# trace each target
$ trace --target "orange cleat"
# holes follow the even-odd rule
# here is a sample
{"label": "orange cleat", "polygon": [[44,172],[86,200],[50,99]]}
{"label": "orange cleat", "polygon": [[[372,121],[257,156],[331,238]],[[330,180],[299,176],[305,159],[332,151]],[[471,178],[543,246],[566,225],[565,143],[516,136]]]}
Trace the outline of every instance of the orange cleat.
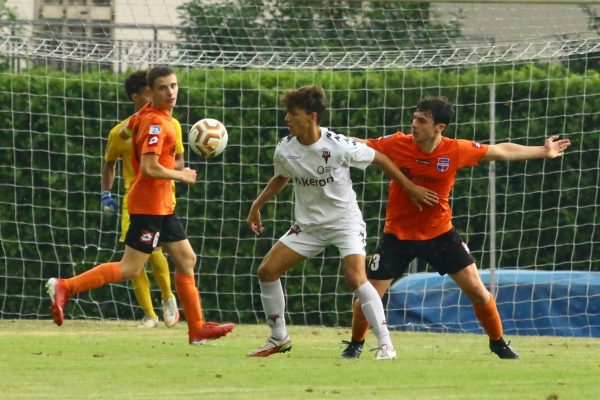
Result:
{"label": "orange cleat", "polygon": [[63,284],[61,279],[55,278],[50,278],[46,284],[47,293],[50,297],[51,301],[51,308],[53,319],[56,325],[61,326],[64,320],[64,305],[68,302],[69,298],[69,294],[67,289],[65,285]]}
{"label": "orange cleat", "polygon": [[206,344],[210,340],[214,340],[222,337],[226,335],[233,330],[234,326],[232,323],[227,323],[221,324],[213,322],[205,322],[201,328],[193,331],[189,331],[189,345],[202,345]]}

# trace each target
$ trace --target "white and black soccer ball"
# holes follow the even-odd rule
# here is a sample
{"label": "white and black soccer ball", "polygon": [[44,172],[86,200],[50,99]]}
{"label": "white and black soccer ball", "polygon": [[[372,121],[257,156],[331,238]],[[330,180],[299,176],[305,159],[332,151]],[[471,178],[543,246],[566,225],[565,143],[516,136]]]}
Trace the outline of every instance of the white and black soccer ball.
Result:
{"label": "white and black soccer ball", "polygon": [[203,118],[194,124],[191,128],[188,135],[189,145],[193,152],[203,157],[208,158],[220,155],[224,150],[227,145],[228,139],[228,135],[227,130],[221,122],[215,119],[209,118]]}

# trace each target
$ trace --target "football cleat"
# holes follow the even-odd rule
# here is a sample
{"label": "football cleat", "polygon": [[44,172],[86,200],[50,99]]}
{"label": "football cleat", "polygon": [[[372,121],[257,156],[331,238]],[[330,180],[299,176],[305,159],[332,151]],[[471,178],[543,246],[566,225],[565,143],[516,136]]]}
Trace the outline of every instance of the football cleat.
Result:
{"label": "football cleat", "polygon": [[491,352],[495,353],[499,358],[504,359],[520,359],[520,357],[510,346],[510,340],[507,344],[502,337],[498,340],[494,341],[490,339],[489,346]]}
{"label": "football cleat", "polygon": [[347,341],[345,340],[341,343],[348,345],[342,352],[340,357],[347,359],[359,359],[360,355],[361,355],[364,343],[364,340],[360,341],[355,340]]}
{"label": "football cleat", "polygon": [[217,339],[226,335],[233,330],[234,326],[232,323],[228,323],[220,324],[212,322],[205,322],[201,328],[193,331],[189,331],[189,345],[205,345],[208,341]]}
{"label": "football cleat", "polygon": [[158,317],[156,317],[144,316],[139,325],[138,324],[138,328],[153,328],[157,326],[158,321]]}
{"label": "football cleat", "polygon": [[379,347],[376,352],[375,357],[376,360],[392,360],[397,358],[397,354],[395,350],[391,349],[389,349],[387,345],[384,344]]}
{"label": "football cleat", "polygon": [[180,319],[180,315],[178,309],[177,303],[174,295],[172,294],[168,300],[162,302],[163,320],[164,324],[168,327],[174,327]]}
{"label": "football cleat", "polygon": [[249,357],[266,357],[276,353],[282,353],[289,352],[292,347],[290,336],[286,336],[283,340],[278,340],[272,337],[267,338],[266,342],[260,347],[246,354]]}
{"label": "football cleat", "polygon": [[51,300],[51,308],[53,319],[56,325],[61,326],[64,320],[64,307],[69,299],[69,294],[67,289],[60,279],[56,278],[50,278],[46,284],[47,292]]}

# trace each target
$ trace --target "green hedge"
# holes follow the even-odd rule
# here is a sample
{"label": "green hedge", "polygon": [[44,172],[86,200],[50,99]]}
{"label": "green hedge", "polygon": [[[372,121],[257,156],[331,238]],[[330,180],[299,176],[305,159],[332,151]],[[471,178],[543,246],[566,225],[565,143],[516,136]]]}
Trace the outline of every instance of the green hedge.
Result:
{"label": "green hedge", "polygon": [[[496,84],[497,139],[538,146],[550,134],[564,132],[574,143],[563,160],[497,163],[497,187],[499,267],[598,270],[598,201],[600,122],[600,76],[596,73],[574,74],[555,64],[528,64],[493,68],[374,71],[224,70],[178,70],[180,85],[179,104],[175,113],[186,130],[197,119],[208,116],[222,120],[230,130],[229,146],[221,158],[206,161],[187,153],[187,163],[198,170],[198,184],[191,186],[178,185],[178,214],[184,217],[192,244],[199,254],[200,281],[206,313],[209,317],[247,322],[263,320],[255,271],[261,258],[292,221],[292,191],[288,188],[262,212],[268,229],[260,239],[251,235],[244,222],[250,204],[271,176],[275,142],[286,133],[279,98],[285,89],[315,83],[325,86],[331,110],[322,123],[341,133],[360,137],[381,135],[410,127],[411,109],[422,96],[443,94],[456,103],[456,119],[445,134],[488,142],[489,122],[489,84]],[[99,175],[107,130],[132,111],[121,87],[124,76],[105,71],[74,74],[35,68],[18,74],[0,73],[0,127],[2,139],[0,157],[0,212],[1,218],[0,317],[48,316],[48,303],[42,292],[43,281],[52,276],[73,276],[100,262],[118,258],[123,246],[116,241],[116,221],[103,219],[99,212]],[[328,249],[325,254],[291,271],[285,281],[291,320],[296,323],[345,324],[349,319],[351,296],[344,287],[336,252]],[[462,171],[453,195],[454,223],[464,233],[481,266],[487,269],[488,166]],[[355,186],[367,221],[372,249],[382,228],[386,189],[380,171],[373,167],[364,172],[354,171]],[[131,289],[115,285],[80,296],[75,315],[132,318]]]}

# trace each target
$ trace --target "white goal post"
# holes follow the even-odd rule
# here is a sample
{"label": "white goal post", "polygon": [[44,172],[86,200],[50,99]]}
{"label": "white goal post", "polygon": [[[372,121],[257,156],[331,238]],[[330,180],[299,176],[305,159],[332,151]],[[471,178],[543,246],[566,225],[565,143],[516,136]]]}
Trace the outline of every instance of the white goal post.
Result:
{"label": "white goal post", "polygon": [[[236,26],[208,26],[207,35],[193,39],[177,30],[184,25],[168,2],[155,2],[169,12],[167,20],[134,17],[153,13],[133,0],[110,2],[129,21],[42,21],[11,1],[16,22],[3,25],[0,43],[0,252],[0,318],[49,318],[49,303],[42,286],[50,276],[71,277],[101,262],[119,259],[124,247],[119,241],[119,220],[103,217],[100,208],[100,169],[109,129],[133,112],[121,86],[128,71],[164,63],[177,69],[181,91],[175,113],[185,131],[196,121],[207,116],[224,122],[229,132],[229,144],[222,156],[204,161],[186,148],[185,163],[199,171],[197,185],[177,185],[177,212],[185,221],[189,239],[198,253],[198,280],[206,314],[212,319],[249,323],[263,322],[256,270],[264,254],[293,221],[291,187],[264,208],[265,235],[256,238],[244,223],[250,204],[272,175],[272,157],[276,141],[285,133],[284,112],[278,100],[284,90],[306,84],[323,84],[330,106],[323,125],[350,136],[369,137],[410,130],[412,108],[423,95],[446,95],[456,106],[456,116],[445,134],[486,143],[508,141],[529,145],[542,144],[545,137],[556,133],[572,139],[572,146],[562,159],[480,165],[459,173],[452,199],[454,221],[482,270],[565,271],[600,273],[600,36],[598,30],[599,7],[590,1],[527,1],[431,2],[421,10],[422,21],[401,21],[410,32],[404,42],[376,30],[386,26],[386,13],[413,16],[416,2],[346,1],[350,9],[361,7],[379,17],[377,28],[336,28],[348,11],[312,4],[275,17],[308,29],[314,21],[293,19],[310,11],[331,15],[331,30],[311,30],[304,46],[272,36],[268,41]],[[283,281],[287,297],[287,318],[291,323],[349,326],[352,294],[346,288],[337,252],[331,249],[289,271]],[[129,282],[78,295],[69,305],[66,318],[136,319],[142,316]],[[373,251],[383,227],[388,181],[375,167],[354,174],[353,179],[368,228],[368,251]],[[241,24],[245,2],[232,1],[223,19]],[[589,335],[600,334],[600,310],[586,307]],[[598,304],[600,294],[591,286],[583,302]],[[117,181],[112,190],[122,196],[122,181]],[[510,19],[527,15],[527,25]],[[425,265],[418,264],[414,272],[431,271]],[[502,315],[509,324],[520,316]],[[89,32],[111,32],[100,39]],[[154,284],[153,298],[160,296]]]}

